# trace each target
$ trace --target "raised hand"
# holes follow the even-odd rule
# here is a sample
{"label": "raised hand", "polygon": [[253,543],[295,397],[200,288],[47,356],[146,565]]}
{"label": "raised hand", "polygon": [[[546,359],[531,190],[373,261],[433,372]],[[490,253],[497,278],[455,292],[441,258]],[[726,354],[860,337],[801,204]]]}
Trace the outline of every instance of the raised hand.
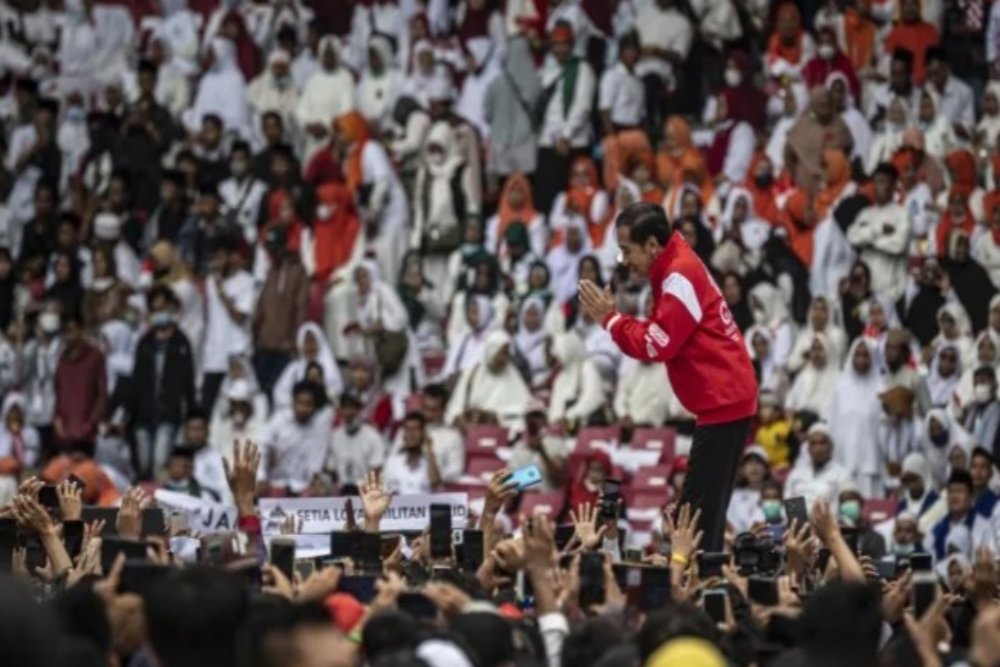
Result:
{"label": "raised hand", "polygon": [[365,479],[359,482],[359,492],[365,516],[365,532],[378,532],[381,519],[388,510],[391,503],[391,495],[385,491],[380,473],[376,471],[370,471]]}
{"label": "raised hand", "polygon": [[148,497],[139,487],[133,487],[127,491],[121,502],[116,524],[119,535],[123,538],[137,540],[141,538],[142,518],[142,510],[148,502]]}
{"label": "raised hand", "polygon": [[238,440],[234,440],[232,464],[223,459],[226,476],[240,516],[254,516],[257,512],[254,504],[257,474],[260,465],[261,455],[259,448],[249,438],[241,445]]}
{"label": "raised hand", "polygon": [[82,506],[81,491],[78,485],[67,480],[56,486],[56,490],[63,521],[69,521],[80,520],[82,516]]}
{"label": "raised hand", "polygon": [[698,529],[701,514],[700,509],[695,511],[692,516],[690,504],[683,504],[680,509],[675,523],[671,512],[664,512],[665,532],[670,535],[671,547],[671,561],[683,567],[687,566],[700,544],[704,533]]}
{"label": "raised hand", "polygon": [[594,550],[600,545],[607,530],[607,525],[597,526],[600,513],[598,504],[583,503],[575,512],[572,508],[569,515],[574,526],[574,536],[583,550]]}

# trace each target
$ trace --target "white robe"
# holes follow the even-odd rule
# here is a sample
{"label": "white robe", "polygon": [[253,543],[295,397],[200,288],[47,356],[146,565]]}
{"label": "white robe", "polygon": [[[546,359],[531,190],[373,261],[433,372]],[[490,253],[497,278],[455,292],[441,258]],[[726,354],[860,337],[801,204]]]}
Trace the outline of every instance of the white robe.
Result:
{"label": "white robe", "polygon": [[561,367],[556,375],[549,404],[548,417],[550,423],[555,423],[563,419],[585,423],[591,415],[605,403],[600,374],[595,364],[587,355],[583,341],[573,331],[557,335],[553,342],[553,355],[559,362]]}
{"label": "white robe", "polygon": [[211,114],[219,116],[225,124],[225,129],[236,133],[242,137],[249,138],[251,126],[246,83],[237,63],[235,45],[227,38],[216,38],[211,44],[216,60],[210,71],[202,77],[193,105],[183,114],[183,122],[188,131],[194,133],[199,131],[205,116]]}

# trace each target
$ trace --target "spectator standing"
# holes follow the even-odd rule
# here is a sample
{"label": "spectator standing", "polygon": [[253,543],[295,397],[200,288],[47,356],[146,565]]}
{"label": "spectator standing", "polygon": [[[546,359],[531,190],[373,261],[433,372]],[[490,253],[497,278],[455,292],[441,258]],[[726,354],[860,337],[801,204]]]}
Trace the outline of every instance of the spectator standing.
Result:
{"label": "spectator standing", "polygon": [[269,420],[261,441],[262,463],[257,480],[287,493],[300,494],[310,486],[315,475],[321,472],[329,454],[333,414],[326,402],[323,387],[305,379],[294,387],[292,407],[277,410]]}
{"label": "spectator standing", "polygon": [[92,441],[97,437],[99,425],[106,419],[108,395],[104,356],[98,348],[86,340],[79,314],[71,313],[62,318],[62,349],[53,379],[53,386],[55,398],[53,426],[56,439],[63,444],[83,440]]}

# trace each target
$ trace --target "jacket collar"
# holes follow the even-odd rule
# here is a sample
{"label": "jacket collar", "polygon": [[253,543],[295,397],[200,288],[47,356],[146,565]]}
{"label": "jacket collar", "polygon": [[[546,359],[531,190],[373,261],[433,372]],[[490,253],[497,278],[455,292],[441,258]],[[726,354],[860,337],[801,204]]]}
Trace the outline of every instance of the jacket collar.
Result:
{"label": "jacket collar", "polygon": [[685,242],[680,232],[674,230],[668,240],[667,244],[650,267],[649,276],[650,283],[655,294],[659,294],[661,286],[668,275],[672,264],[679,254]]}

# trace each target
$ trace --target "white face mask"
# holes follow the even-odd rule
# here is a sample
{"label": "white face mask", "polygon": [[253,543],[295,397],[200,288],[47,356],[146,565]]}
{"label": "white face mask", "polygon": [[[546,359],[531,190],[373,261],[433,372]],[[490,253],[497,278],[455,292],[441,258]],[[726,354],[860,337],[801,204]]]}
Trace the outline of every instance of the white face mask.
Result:
{"label": "white face mask", "polygon": [[96,291],[105,291],[111,287],[114,283],[114,278],[110,277],[106,277],[102,278],[98,278],[93,280],[93,286]]}
{"label": "white face mask", "polygon": [[427,160],[429,164],[434,166],[438,166],[442,165],[445,161],[446,157],[444,152],[435,150],[433,151],[428,151],[427,156]]}
{"label": "white face mask", "polygon": [[727,85],[731,87],[735,87],[740,85],[742,81],[742,74],[738,69],[732,68],[727,68],[724,73],[724,78]]}
{"label": "white face mask", "polygon": [[47,312],[43,312],[39,317],[39,324],[42,331],[50,335],[58,332],[60,327],[60,317],[57,313]]}
{"label": "white face mask", "polygon": [[979,383],[974,386],[974,396],[977,403],[984,404],[993,399],[993,389],[991,385],[986,383]]}
{"label": "white face mask", "polygon": [[835,47],[829,44],[821,44],[817,50],[819,57],[825,60],[831,60],[834,56],[836,52]]}

